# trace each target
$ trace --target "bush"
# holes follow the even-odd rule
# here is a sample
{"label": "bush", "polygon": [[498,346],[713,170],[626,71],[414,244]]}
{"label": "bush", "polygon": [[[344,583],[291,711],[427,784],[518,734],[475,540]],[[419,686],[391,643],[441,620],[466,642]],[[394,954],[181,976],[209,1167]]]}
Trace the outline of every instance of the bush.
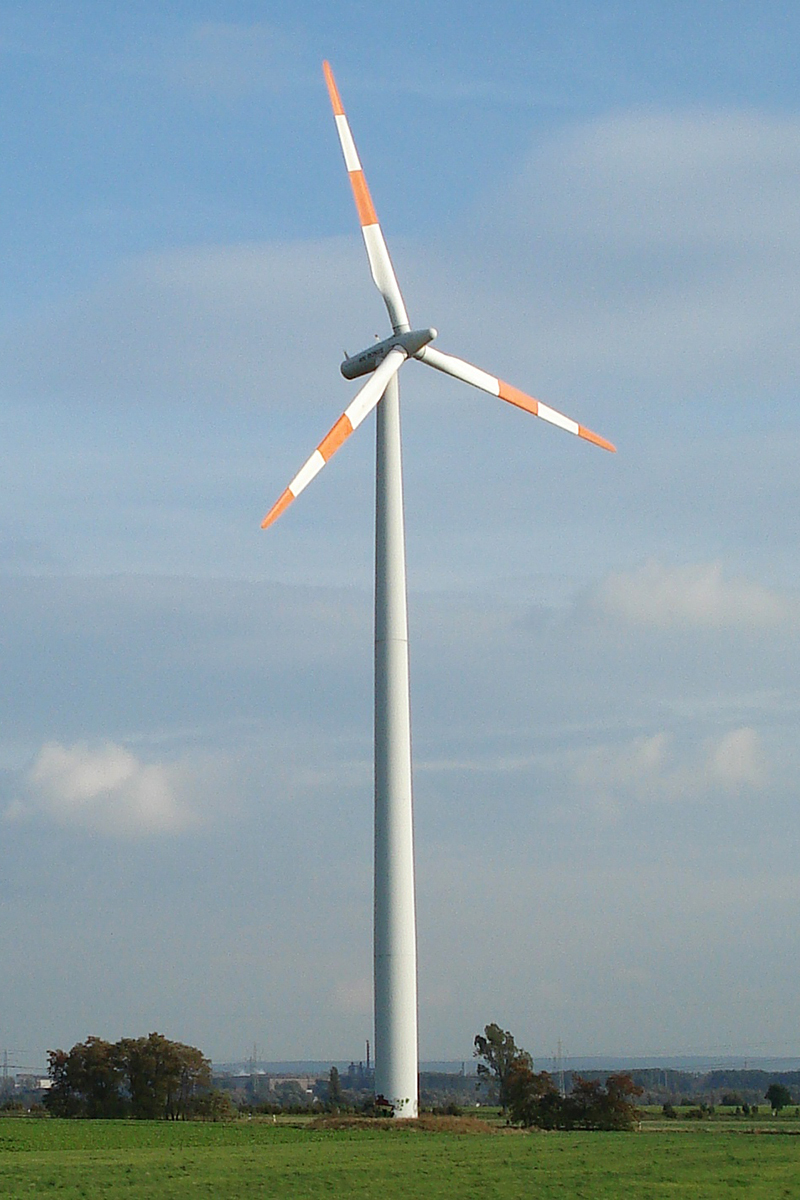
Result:
{"label": "bush", "polygon": [[5,1099],[0,1106],[0,1113],[3,1115],[16,1115],[26,1112],[25,1106],[20,1101],[12,1099]]}
{"label": "bush", "polygon": [[216,1089],[211,1089],[193,1099],[190,1103],[187,1114],[194,1118],[215,1121],[225,1121],[234,1119],[237,1115],[237,1110],[230,1097],[226,1092]]}
{"label": "bush", "polygon": [[638,1120],[638,1110],[630,1098],[643,1093],[627,1074],[613,1074],[608,1076],[604,1087],[597,1081],[574,1076],[572,1091],[568,1096],[561,1096],[548,1072],[534,1073],[528,1066],[521,1064],[512,1070],[507,1081],[509,1121],[527,1127],[534,1126],[545,1129],[630,1130]]}
{"label": "bush", "polygon": [[772,1083],[767,1089],[765,1097],[770,1103],[773,1114],[777,1114],[784,1108],[793,1103],[791,1095],[789,1091],[784,1085],[777,1083]]}

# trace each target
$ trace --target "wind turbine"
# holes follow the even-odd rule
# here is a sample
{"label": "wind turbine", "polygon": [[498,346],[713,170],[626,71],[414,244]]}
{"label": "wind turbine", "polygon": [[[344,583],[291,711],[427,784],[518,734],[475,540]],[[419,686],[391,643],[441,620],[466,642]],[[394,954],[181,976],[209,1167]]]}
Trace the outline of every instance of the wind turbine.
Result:
{"label": "wind turbine", "polygon": [[389,1105],[397,1118],[418,1116],[417,985],[407,606],[398,370],[411,357],[489,393],[611,452],[616,447],[595,433],[498,378],[431,345],[438,333],[433,327],[413,331],[329,62],[323,69],[373,278],[385,301],[393,331],[391,336],[342,361],[341,372],[349,380],[371,375],[266,516],[262,528],[274,523],[371,411],[377,407],[376,488],[374,772],[375,798],[374,857],[375,1096]]}

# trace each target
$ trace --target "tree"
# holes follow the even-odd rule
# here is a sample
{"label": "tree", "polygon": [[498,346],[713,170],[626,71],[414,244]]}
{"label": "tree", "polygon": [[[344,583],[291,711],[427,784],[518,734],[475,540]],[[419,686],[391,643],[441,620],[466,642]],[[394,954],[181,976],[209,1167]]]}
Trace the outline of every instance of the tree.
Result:
{"label": "tree", "polygon": [[82,1115],[83,1098],[74,1087],[69,1053],[60,1049],[48,1051],[48,1074],[52,1084],[44,1098],[44,1105],[55,1117],[73,1117]]}
{"label": "tree", "polygon": [[328,1105],[333,1109],[337,1108],[341,1105],[343,1098],[342,1090],[338,1068],[333,1065],[330,1069],[327,1094]]}
{"label": "tree", "polygon": [[57,1116],[82,1116],[90,1118],[113,1118],[123,1115],[125,1106],[121,1091],[124,1075],[117,1047],[99,1038],[91,1036],[83,1043],[78,1043],[67,1053],[61,1050],[49,1052],[49,1074],[54,1084],[44,1099],[48,1109]]}
{"label": "tree", "polygon": [[194,1118],[213,1121],[226,1121],[236,1119],[237,1111],[228,1093],[217,1089],[210,1089],[193,1099],[191,1107],[191,1113]]}
{"label": "tree", "polygon": [[528,1128],[534,1126],[547,1129],[560,1128],[562,1117],[562,1099],[549,1072],[535,1073],[529,1065],[519,1060],[513,1063],[506,1080],[506,1092],[510,1121]]}
{"label": "tree", "polygon": [[627,1073],[610,1074],[606,1079],[605,1090],[596,1081],[593,1086],[578,1076],[573,1084],[573,1091],[569,1099],[574,1106],[575,1124],[579,1128],[607,1130],[632,1129],[638,1111],[630,1097],[642,1094],[643,1089],[634,1083]]}
{"label": "tree", "polygon": [[793,1103],[791,1095],[788,1089],[780,1083],[774,1082],[766,1090],[765,1097],[770,1103],[773,1114],[778,1114],[785,1107]]}
{"label": "tree", "polygon": [[632,1128],[637,1116],[637,1108],[630,1098],[643,1092],[626,1074],[609,1075],[604,1086],[597,1080],[587,1080],[575,1075],[571,1093],[562,1098],[548,1072],[535,1073],[523,1063],[512,1066],[507,1081],[510,1120],[526,1127],[534,1126],[545,1129],[623,1130]]}
{"label": "tree", "polygon": [[275,1088],[276,1097],[280,1106],[285,1109],[290,1109],[309,1108],[311,1102],[308,1092],[297,1080],[289,1079],[277,1084]]}
{"label": "tree", "polygon": [[191,1114],[193,1104],[211,1085],[210,1063],[197,1048],[171,1041],[155,1032],[146,1038],[122,1039],[113,1045],[93,1036],[68,1051],[58,1050],[49,1052],[49,1074],[53,1084],[44,1100],[53,1115],[114,1118],[128,1115],[156,1119],[179,1119]]}
{"label": "tree", "polygon": [[514,1038],[510,1032],[504,1031],[496,1023],[485,1026],[483,1035],[477,1035],[474,1040],[474,1057],[482,1059],[477,1068],[478,1077],[496,1083],[500,1106],[504,1112],[508,1105],[507,1084],[510,1072],[516,1067],[525,1067],[532,1072],[533,1064],[530,1054],[517,1047]]}
{"label": "tree", "polygon": [[200,1051],[193,1047],[171,1041],[159,1033],[152,1033],[147,1038],[123,1039],[118,1044],[129,1090],[131,1116],[152,1119],[181,1119],[189,1115],[192,1100],[198,1091],[210,1087],[211,1081],[210,1065]]}

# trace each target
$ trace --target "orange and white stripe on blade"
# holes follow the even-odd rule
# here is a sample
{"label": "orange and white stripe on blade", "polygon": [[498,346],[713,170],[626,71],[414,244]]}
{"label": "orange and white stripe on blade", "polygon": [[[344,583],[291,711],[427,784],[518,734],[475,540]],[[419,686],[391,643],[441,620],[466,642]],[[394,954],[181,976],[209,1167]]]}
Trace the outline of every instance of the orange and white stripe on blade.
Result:
{"label": "orange and white stripe on blade", "polygon": [[612,452],[616,449],[613,444],[592,431],[511,385],[463,360],[445,353],[427,344],[415,356],[432,367],[485,391],[548,422]]}
{"label": "orange and white stripe on blade", "polygon": [[338,134],[351,185],[373,278],[384,299],[395,333],[409,329],[409,321],[400,289],[378,219],[330,64],[326,61],[323,68],[331,102]]}
{"label": "orange and white stripe on blade", "polygon": [[391,377],[395,374],[408,356],[402,347],[397,347],[389,352],[351,402],[348,407],[329,431],[262,521],[261,528],[265,529],[272,525],[321,470],[339,448],[378,403]]}

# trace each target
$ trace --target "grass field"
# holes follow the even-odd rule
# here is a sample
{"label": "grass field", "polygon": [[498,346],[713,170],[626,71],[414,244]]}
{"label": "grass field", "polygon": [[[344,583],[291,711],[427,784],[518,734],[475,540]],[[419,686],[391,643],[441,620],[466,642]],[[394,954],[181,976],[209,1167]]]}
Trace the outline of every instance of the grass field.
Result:
{"label": "grass field", "polygon": [[252,1120],[225,1124],[34,1120],[0,1119],[0,1197],[172,1197],[211,1196],[235,1199],[250,1197],[371,1197],[375,1200],[416,1197],[440,1200],[505,1197],[543,1198],[713,1200],[723,1197],[751,1197],[755,1200],[800,1200],[800,1137],[792,1135],[794,1123],[783,1132],[751,1132],[711,1122],[666,1130],[646,1124],[640,1133],[526,1133],[511,1131],[458,1132],[468,1121],[426,1132],[408,1127],[335,1129]]}

